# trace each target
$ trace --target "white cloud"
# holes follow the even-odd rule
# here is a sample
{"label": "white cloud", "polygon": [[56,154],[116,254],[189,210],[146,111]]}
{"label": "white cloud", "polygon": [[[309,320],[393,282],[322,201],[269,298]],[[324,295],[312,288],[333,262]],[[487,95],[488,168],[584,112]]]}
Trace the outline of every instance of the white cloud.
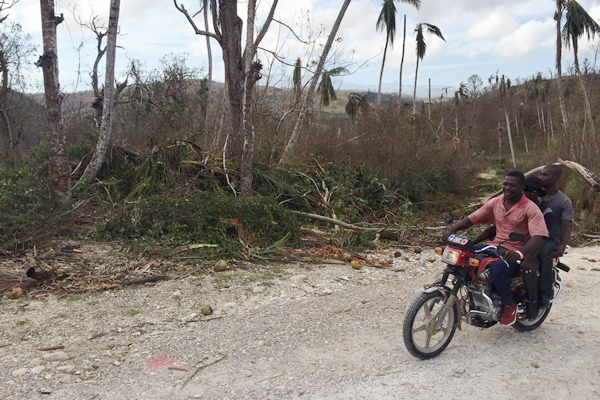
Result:
{"label": "white cloud", "polygon": [[532,20],[522,25],[513,32],[502,37],[494,49],[495,53],[505,58],[512,59],[517,59],[524,58],[531,55],[536,48],[547,46],[552,43],[552,39],[555,32],[555,24],[554,20],[549,18],[544,21],[540,21]]}
{"label": "white cloud", "polygon": [[469,37],[473,39],[487,39],[500,37],[512,31],[518,27],[514,17],[506,10],[499,10],[490,14],[484,19],[476,23],[468,30]]}

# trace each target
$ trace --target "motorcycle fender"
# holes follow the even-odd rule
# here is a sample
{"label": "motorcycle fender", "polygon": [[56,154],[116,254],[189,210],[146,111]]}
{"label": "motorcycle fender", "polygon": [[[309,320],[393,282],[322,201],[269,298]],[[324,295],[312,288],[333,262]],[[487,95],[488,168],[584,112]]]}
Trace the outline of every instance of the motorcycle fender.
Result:
{"label": "motorcycle fender", "polygon": [[446,291],[446,288],[442,286],[437,286],[433,285],[435,286],[428,286],[424,287],[422,291],[425,293],[432,293],[436,291],[439,291],[446,296],[445,289]]}

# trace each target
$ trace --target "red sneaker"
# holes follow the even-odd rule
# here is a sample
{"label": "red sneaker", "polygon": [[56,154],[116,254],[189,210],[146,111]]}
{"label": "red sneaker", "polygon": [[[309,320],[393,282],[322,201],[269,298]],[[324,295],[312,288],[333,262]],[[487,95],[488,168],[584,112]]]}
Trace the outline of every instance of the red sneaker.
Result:
{"label": "red sneaker", "polygon": [[504,306],[502,314],[500,319],[500,323],[503,325],[511,325],[515,323],[517,318],[517,306],[514,302],[513,304]]}

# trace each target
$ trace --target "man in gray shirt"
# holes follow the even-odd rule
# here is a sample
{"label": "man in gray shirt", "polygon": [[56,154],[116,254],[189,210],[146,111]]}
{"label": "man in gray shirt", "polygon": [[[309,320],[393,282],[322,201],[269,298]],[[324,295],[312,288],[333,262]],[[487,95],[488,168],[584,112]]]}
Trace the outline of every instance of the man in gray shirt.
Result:
{"label": "man in gray shirt", "polygon": [[540,301],[539,306],[544,308],[549,306],[549,302],[552,298],[553,273],[552,272],[552,258],[556,258],[560,257],[564,254],[566,247],[570,240],[571,232],[571,225],[573,218],[573,208],[571,200],[561,191],[557,189],[557,184],[561,177],[562,171],[560,167],[556,165],[548,165],[540,172],[540,178],[546,192],[546,196],[542,199],[545,203],[552,211],[552,219],[548,221],[547,226],[549,233],[549,237],[541,251],[540,255],[541,259],[540,270]]}

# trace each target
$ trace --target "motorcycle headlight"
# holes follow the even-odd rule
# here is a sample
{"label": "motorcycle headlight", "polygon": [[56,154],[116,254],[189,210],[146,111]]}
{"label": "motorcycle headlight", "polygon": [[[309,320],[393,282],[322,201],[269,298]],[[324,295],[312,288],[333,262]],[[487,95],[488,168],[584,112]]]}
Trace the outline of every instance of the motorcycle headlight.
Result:
{"label": "motorcycle headlight", "polygon": [[453,265],[457,265],[459,261],[460,257],[461,254],[459,250],[453,249],[447,246],[443,253],[442,257],[442,261],[448,264]]}

